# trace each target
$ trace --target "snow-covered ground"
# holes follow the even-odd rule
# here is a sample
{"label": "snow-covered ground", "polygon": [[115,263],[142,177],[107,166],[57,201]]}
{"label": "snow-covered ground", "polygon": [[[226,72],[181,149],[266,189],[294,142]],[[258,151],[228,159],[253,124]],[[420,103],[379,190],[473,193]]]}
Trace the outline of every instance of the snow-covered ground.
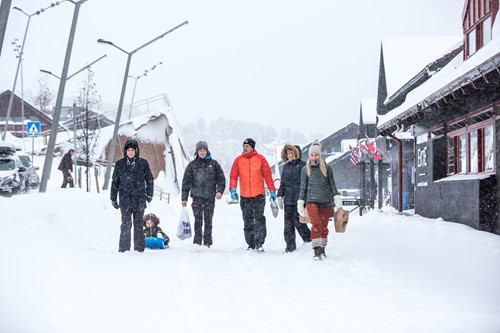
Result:
{"label": "snow-covered ground", "polygon": [[263,254],[246,251],[239,205],[227,205],[224,199],[217,202],[214,220],[214,244],[211,249],[197,248],[189,240],[181,241],[174,236],[181,209],[179,197],[171,198],[171,204],[155,199],[148,210],[160,216],[162,229],[172,238],[170,249],[117,253],[121,213],[110,206],[109,192],[86,193],[79,189],[59,189],[61,174],[54,170],[46,194],[33,193],[0,199],[0,332],[12,333],[167,332],[400,332],[460,332],[491,333],[500,332],[500,237],[455,223],[398,214],[390,209],[370,213],[362,217],[353,213],[345,234],[330,233],[326,260],[314,262],[311,248],[298,240],[298,251],[284,254],[283,211],[276,220],[266,207],[268,234]]}

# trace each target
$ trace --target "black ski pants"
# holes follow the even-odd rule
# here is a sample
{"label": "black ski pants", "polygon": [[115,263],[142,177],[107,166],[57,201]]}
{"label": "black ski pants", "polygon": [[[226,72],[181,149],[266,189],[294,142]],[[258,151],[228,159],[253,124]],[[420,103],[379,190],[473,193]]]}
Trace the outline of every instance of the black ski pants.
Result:
{"label": "black ski pants", "polygon": [[300,236],[304,242],[310,242],[310,231],[309,227],[305,224],[299,222],[299,215],[297,209],[297,204],[292,205],[284,205],[284,237],[286,244],[286,251],[291,252],[296,250],[296,235],[295,230],[297,230]]}
{"label": "black ski pants", "polygon": [[267,234],[266,223],[266,219],[264,215],[264,211],[266,200],[265,195],[262,194],[255,197],[241,197],[240,201],[240,205],[244,222],[244,231],[245,239],[249,247],[256,249],[263,245]]}
{"label": "black ski pants", "polygon": [[119,244],[119,252],[129,251],[131,246],[131,232],[132,224],[133,222],[134,238],[134,250],[141,252],[143,252],[145,248],[145,238],[143,230],[143,223],[144,210],[128,210],[121,207],[121,228]]}
{"label": "black ski pants", "polygon": [[[194,218],[194,228],[195,234],[193,239],[193,243],[196,244],[201,245],[203,240],[203,245],[211,246],[213,242],[212,236],[213,214],[214,216],[215,198],[198,198],[193,198],[192,207]],[[204,223],[204,229],[202,228]]]}

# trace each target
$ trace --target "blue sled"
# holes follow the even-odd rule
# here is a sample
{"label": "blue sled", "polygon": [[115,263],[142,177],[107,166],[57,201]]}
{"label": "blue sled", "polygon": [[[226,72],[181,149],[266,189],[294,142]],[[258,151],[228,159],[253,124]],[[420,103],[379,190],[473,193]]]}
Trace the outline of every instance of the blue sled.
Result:
{"label": "blue sled", "polygon": [[145,240],[145,244],[146,248],[155,249],[161,249],[168,248],[168,242],[162,238],[158,237],[146,237]]}

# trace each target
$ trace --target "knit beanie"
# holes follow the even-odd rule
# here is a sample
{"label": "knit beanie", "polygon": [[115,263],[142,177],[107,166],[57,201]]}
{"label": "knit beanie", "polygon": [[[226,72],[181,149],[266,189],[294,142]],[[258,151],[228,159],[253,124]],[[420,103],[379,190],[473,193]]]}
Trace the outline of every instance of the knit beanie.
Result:
{"label": "knit beanie", "polygon": [[195,153],[197,154],[199,150],[204,149],[208,151],[208,144],[204,141],[199,141],[196,145],[196,151]]}
{"label": "knit beanie", "polygon": [[322,147],[320,143],[316,141],[312,143],[309,149],[309,155],[315,154],[316,153],[320,155],[321,157],[321,149]]}
{"label": "knit beanie", "polygon": [[255,145],[256,143],[253,139],[249,138],[247,138],[243,143],[243,144],[247,144],[251,146],[254,150],[255,149]]}

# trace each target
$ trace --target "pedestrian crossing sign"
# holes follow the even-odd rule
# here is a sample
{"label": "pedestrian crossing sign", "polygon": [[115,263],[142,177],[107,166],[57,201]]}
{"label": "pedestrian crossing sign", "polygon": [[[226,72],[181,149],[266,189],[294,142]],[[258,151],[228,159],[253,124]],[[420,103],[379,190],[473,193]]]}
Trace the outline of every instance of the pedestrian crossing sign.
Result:
{"label": "pedestrian crossing sign", "polygon": [[41,132],[41,123],[38,121],[31,121],[27,122],[27,132],[28,136],[40,136]]}

